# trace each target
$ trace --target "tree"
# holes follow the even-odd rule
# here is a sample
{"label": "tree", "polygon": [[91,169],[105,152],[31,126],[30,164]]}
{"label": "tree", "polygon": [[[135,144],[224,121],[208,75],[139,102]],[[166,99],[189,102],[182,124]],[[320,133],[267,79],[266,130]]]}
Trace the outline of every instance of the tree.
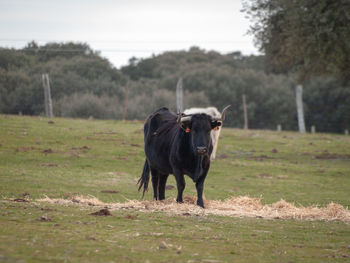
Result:
{"label": "tree", "polygon": [[[44,98],[41,77],[44,72],[50,74],[51,91],[55,116],[88,117],[111,119],[119,119],[122,115],[122,104],[126,82],[129,84],[127,119],[144,119],[152,112],[163,105],[175,111],[175,88],[179,77],[183,77],[184,93],[184,108],[215,106],[220,109],[226,105],[232,105],[225,121],[226,127],[243,127],[242,94],[246,94],[249,123],[249,127],[255,129],[275,129],[278,123],[286,130],[295,130],[297,126],[293,94],[294,78],[287,74],[266,74],[264,64],[264,56],[246,56],[237,51],[224,55],[214,51],[207,51],[194,47],[187,51],[168,52],[145,59],[132,58],[128,65],[119,70],[113,67],[110,63],[95,52],[80,52],[91,48],[82,44],[54,43],[41,46],[32,41],[26,48],[20,50],[0,48],[0,113],[18,113],[35,115],[42,114]],[[350,102],[350,85],[345,85],[334,77],[324,76],[320,78],[313,78],[305,83],[304,102],[307,124],[316,126],[318,131],[327,131],[340,132],[350,128],[349,108]]]}
{"label": "tree", "polygon": [[[114,99],[114,103],[117,103],[122,96],[127,77],[114,67],[107,59],[103,58],[86,44],[80,43],[51,43],[41,46],[31,41],[26,47],[20,50],[0,48],[0,113],[6,113],[17,114],[18,112],[34,115],[41,114],[44,108],[43,105],[44,98],[41,77],[44,72],[50,74],[51,92],[54,103],[64,97],[68,97],[72,96],[73,99],[65,99],[70,102],[75,98],[73,95],[79,93],[83,99],[83,94],[88,94],[83,101],[86,105],[93,103],[98,106],[93,109],[98,109],[105,105],[105,110],[116,111],[117,107],[112,106],[103,97],[107,96]],[[79,114],[78,107],[70,111],[64,111],[70,113],[76,110]],[[104,114],[106,118],[117,114]],[[103,114],[97,114],[97,118]],[[61,104],[65,106],[70,103]],[[100,99],[98,103],[96,101]]]}
{"label": "tree", "polygon": [[299,82],[303,82],[313,76],[328,75],[334,75],[346,82],[350,80],[350,0],[244,0],[243,7],[243,11],[246,12],[253,22],[250,31],[255,37],[256,43],[260,50],[265,53],[268,66],[272,72],[285,73],[289,71],[293,71],[297,73],[299,78]]}
{"label": "tree", "polygon": [[99,52],[94,52],[89,46],[88,44],[84,43],[77,43],[71,42],[61,43],[51,42],[53,43],[48,43],[40,47],[35,41],[31,41],[33,42],[28,43],[26,47],[22,50],[25,52],[32,55],[36,56],[39,61],[46,61],[57,58],[57,57],[61,58],[65,57],[65,58],[69,59],[74,56],[88,56],[95,57],[99,56]]}

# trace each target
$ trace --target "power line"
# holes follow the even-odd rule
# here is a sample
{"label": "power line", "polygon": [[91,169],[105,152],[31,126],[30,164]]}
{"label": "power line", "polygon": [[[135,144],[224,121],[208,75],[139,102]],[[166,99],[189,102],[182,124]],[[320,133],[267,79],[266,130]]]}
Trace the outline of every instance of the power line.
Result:
{"label": "power line", "polygon": [[42,52],[73,53],[88,53],[86,54],[93,53],[97,53],[101,52],[108,53],[153,53],[170,52],[185,51],[185,49],[180,49],[176,50],[172,49],[101,49],[90,51],[83,49],[53,49],[33,48],[27,48],[23,49],[18,49],[18,51],[27,52],[35,52],[37,53]]}
{"label": "power line", "polygon": [[152,44],[158,43],[177,44],[187,44],[191,43],[196,44],[194,43],[209,44],[225,44],[246,43],[250,43],[250,41],[244,40],[143,40],[139,39],[133,40],[100,40],[96,39],[96,40],[91,39],[81,40],[65,40],[43,39],[32,39],[2,38],[0,42],[30,42],[34,41],[41,42],[55,42],[59,43],[64,42],[78,42],[82,43],[86,42],[105,43],[115,44],[122,43],[130,43],[139,44],[137,43],[143,44],[147,43]]}
{"label": "power line", "polygon": [[[24,49],[20,49],[17,51],[32,52],[55,52],[70,53],[79,52],[83,53],[85,52],[89,53],[91,52],[84,50],[86,49],[53,49],[33,48],[26,48]],[[145,49],[140,50],[138,49],[101,49],[97,50],[94,50],[90,53],[99,52],[113,52],[117,53],[128,52],[139,52],[143,53],[150,52],[163,52],[167,51],[166,49],[162,50],[158,50],[150,49],[149,50]]]}
{"label": "power line", "polygon": [[[17,49],[18,51],[27,52],[34,52],[38,53],[40,52],[71,53],[97,53],[101,52],[108,53],[154,53],[171,52],[184,51],[187,49],[183,48],[176,49],[172,48],[160,49],[98,49],[90,51],[89,51],[85,49],[68,49],[46,48],[24,48],[22,49]],[[234,50],[233,48],[232,51],[226,51],[229,52],[233,52]]]}

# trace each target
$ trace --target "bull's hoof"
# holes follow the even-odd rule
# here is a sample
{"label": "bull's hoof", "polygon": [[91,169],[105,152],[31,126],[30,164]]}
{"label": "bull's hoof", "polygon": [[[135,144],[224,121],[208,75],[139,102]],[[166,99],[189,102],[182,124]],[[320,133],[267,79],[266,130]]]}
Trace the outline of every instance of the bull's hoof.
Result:
{"label": "bull's hoof", "polygon": [[181,199],[182,200],[176,199],[176,202],[179,203],[183,203],[183,200]]}
{"label": "bull's hoof", "polygon": [[197,201],[197,205],[201,207],[201,208],[205,208],[203,202]]}

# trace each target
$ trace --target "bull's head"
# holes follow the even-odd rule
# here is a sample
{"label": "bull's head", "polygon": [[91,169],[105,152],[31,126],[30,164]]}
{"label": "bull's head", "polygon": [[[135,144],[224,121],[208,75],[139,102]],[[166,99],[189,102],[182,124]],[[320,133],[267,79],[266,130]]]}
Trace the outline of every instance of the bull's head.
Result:
{"label": "bull's head", "polygon": [[219,128],[222,124],[225,118],[226,111],[231,105],[224,108],[221,114],[221,118],[214,118],[204,113],[187,115],[179,114],[177,122],[180,124],[181,128],[187,132],[191,134],[191,140],[192,148],[195,154],[202,155],[208,154],[211,146],[211,139],[210,134],[211,130]]}

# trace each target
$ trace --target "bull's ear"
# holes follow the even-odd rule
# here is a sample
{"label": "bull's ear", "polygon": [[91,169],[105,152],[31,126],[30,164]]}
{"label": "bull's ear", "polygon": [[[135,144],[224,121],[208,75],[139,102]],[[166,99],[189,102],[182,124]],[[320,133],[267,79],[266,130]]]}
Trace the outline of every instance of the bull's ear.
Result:
{"label": "bull's ear", "polygon": [[222,122],[221,121],[213,120],[215,121],[211,121],[211,128],[215,130],[219,128],[222,124]]}

